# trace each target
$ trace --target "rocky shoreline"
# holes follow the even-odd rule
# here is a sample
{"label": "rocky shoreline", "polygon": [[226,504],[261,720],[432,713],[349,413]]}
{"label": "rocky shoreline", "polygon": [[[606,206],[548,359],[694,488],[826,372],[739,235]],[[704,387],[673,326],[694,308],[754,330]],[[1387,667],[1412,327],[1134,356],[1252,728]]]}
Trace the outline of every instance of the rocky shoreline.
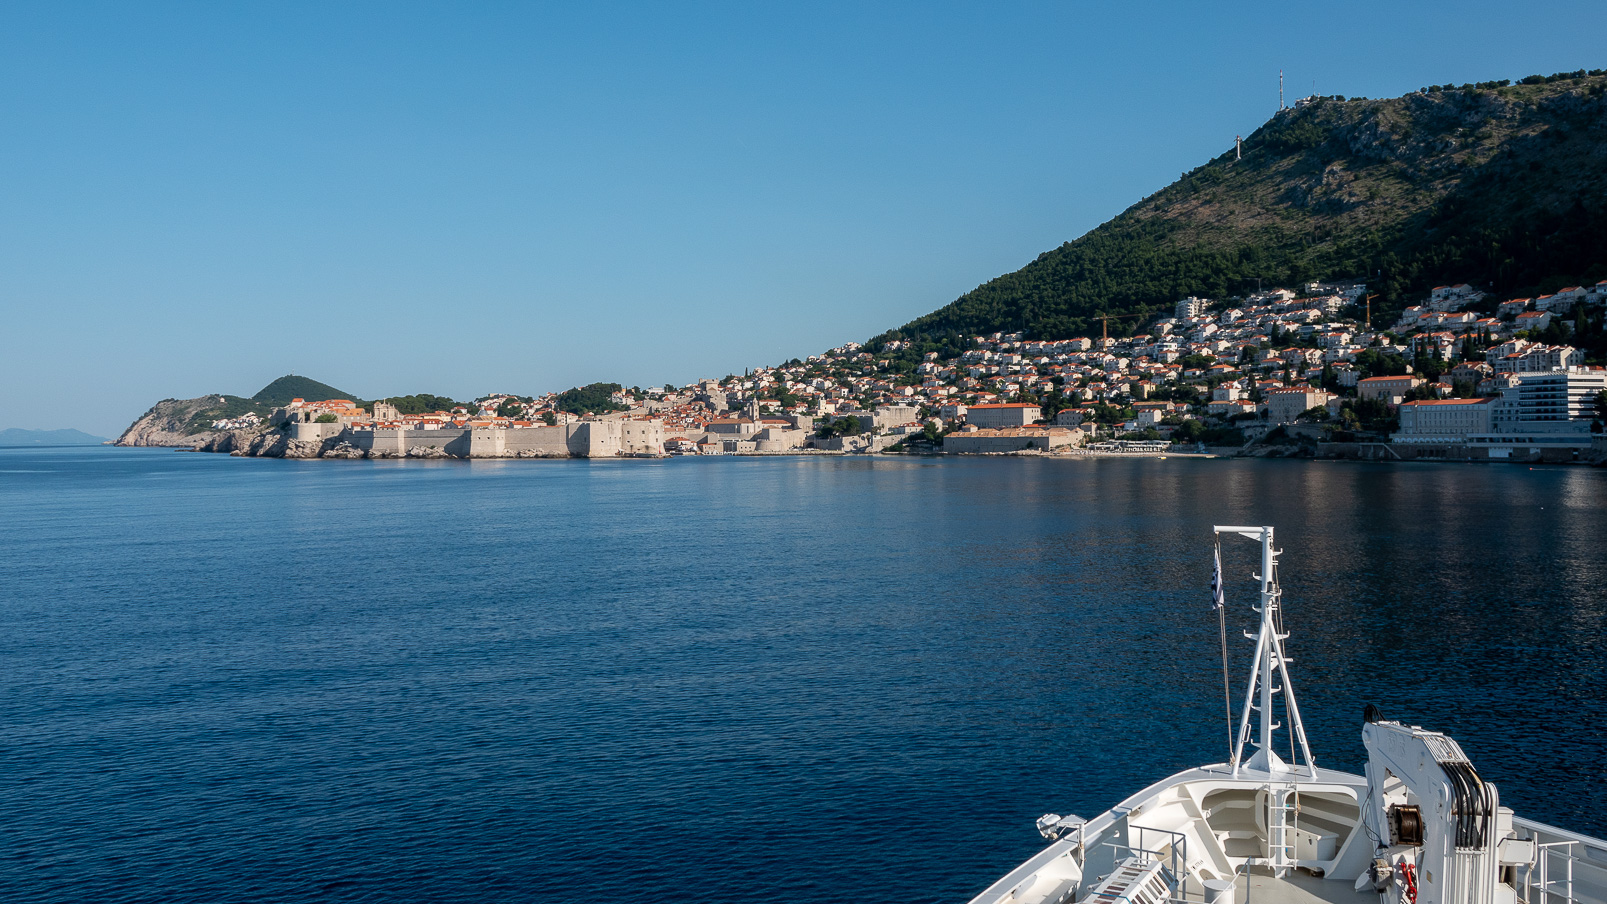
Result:
{"label": "rocky shoreline", "polygon": [[[189,400],[165,400],[154,406],[118,438],[114,445],[179,448],[244,457],[347,460],[384,459],[562,459],[585,456],[548,449],[447,450],[440,445],[408,444],[404,451],[386,448],[362,448],[352,442],[350,430],[317,439],[296,439],[286,426],[188,433],[184,427],[193,414],[217,398],[210,396]],[[1204,455],[1174,451],[1160,454],[1180,457],[1345,459],[1390,462],[1429,461],[1487,461],[1462,450],[1384,443],[1309,443],[1299,444],[1257,444],[1246,447],[1211,448]],[[1528,450],[1501,461],[1515,463],[1607,465],[1607,437],[1579,455],[1559,450]],[[757,455],[793,454],[840,455],[875,451],[844,448],[798,450],[794,452],[734,453]],[[1078,449],[1063,457],[1107,457]],[[1108,457],[1133,457],[1128,452]]]}
{"label": "rocky shoreline", "polygon": [[[462,458],[435,446],[415,446],[400,454],[384,449],[366,450],[359,448],[337,435],[319,441],[297,440],[277,428],[258,431],[225,431],[211,434],[191,446],[192,451],[229,454],[239,457],[254,457],[304,459],[343,459],[347,460],[384,459],[451,459]],[[522,450],[491,457],[510,459],[559,459],[575,457]]]}

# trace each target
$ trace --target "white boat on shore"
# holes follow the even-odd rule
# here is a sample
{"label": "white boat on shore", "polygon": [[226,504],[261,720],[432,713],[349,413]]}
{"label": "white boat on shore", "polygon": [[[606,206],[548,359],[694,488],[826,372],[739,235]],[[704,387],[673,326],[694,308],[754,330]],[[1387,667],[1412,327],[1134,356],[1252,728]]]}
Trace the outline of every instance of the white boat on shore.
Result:
{"label": "white boat on shore", "polygon": [[[1387,719],[1369,705],[1361,733],[1368,757],[1365,776],[1319,768],[1311,755],[1290,681],[1272,527],[1218,526],[1215,533],[1247,536],[1262,543],[1257,648],[1230,761],[1193,768],[1158,782],[1092,819],[1046,814],[1037,827],[1051,844],[971,900],[980,904],[1373,904],[1468,904],[1607,904],[1607,841],[1528,820],[1501,806],[1496,786],[1481,777],[1452,737]],[[1273,751],[1278,729],[1284,729],[1290,763]],[[1274,720],[1280,697],[1286,726]],[[1258,729],[1251,753],[1252,720]]]}

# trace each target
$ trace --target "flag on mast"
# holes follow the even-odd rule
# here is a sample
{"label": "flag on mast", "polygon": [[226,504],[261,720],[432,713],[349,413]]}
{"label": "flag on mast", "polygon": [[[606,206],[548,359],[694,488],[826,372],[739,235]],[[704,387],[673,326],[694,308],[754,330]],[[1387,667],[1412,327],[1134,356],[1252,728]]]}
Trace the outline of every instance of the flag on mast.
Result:
{"label": "flag on mast", "polygon": [[1214,572],[1211,587],[1213,598],[1213,610],[1221,611],[1225,606],[1225,602],[1220,551],[1220,543],[1218,539],[1215,550],[1214,559]]}

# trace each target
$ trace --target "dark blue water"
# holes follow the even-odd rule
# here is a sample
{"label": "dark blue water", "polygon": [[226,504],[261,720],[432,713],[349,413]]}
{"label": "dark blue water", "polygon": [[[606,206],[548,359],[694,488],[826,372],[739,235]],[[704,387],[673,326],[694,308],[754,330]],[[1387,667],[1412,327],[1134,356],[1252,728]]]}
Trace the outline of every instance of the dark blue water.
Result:
{"label": "dark blue water", "polygon": [[[606,462],[292,462],[139,450],[0,450],[0,898],[9,901],[435,901],[439,900],[844,901],[865,892],[913,902],[968,898],[1040,846],[1031,821],[1048,809],[1092,814],[1169,772],[1225,755],[1216,625],[1208,606],[1211,522],[1277,525],[1296,683],[1320,765],[1357,769],[1362,705],[1454,734],[1520,814],[1600,835],[1607,825],[1607,472],[1586,469],[1233,461],[737,459]],[[1253,543],[1226,544],[1236,623],[1248,628]],[[1235,639],[1234,683],[1241,681],[1249,643]]]}

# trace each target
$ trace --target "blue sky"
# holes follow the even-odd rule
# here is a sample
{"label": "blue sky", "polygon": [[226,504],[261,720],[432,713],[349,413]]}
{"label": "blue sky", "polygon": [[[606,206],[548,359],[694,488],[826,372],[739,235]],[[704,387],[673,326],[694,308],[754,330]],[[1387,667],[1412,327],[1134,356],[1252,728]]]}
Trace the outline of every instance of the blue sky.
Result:
{"label": "blue sky", "polygon": [[423,391],[465,398],[493,391],[536,393],[602,379],[632,384],[682,383],[802,356],[902,324],[1090,229],[1252,131],[1276,109],[1279,68],[1291,92],[1390,97],[1428,85],[1607,67],[1607,4],[1004,4],[219,4],[8,2],[0,13],[0,427],[74,427],[112,436],[158,398],[252,392],[287,371],[314,377],[366,398]]}

